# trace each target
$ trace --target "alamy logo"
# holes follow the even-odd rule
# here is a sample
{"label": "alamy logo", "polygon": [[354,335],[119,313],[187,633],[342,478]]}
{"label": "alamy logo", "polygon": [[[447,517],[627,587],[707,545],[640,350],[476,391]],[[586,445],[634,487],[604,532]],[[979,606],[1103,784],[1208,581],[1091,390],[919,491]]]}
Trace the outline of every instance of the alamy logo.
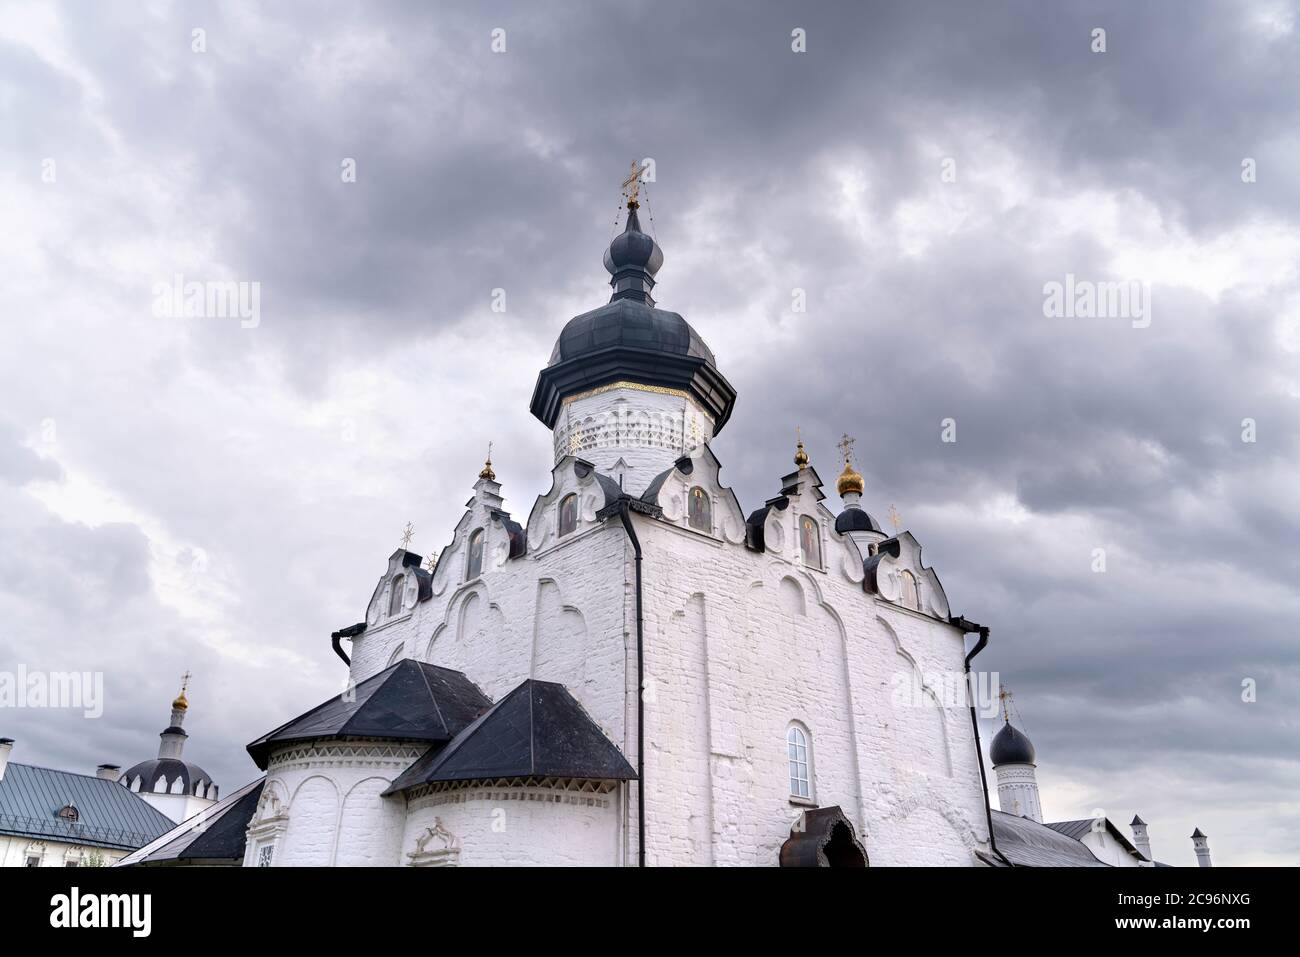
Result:
{"label": "alamy logo", "polygon": [[82,895],[75,885],[68,894],[59,894],[51,897],[50,927],[61,929],[94,928],[130,928],[136,938],[148,937],[151,932],[151,894],[92,894]]}
{"label": "alamy logo", "polygon": [[1147,328],[1151,322],[1151,300],[1149,284],[1135,280],[1100,282],[1076,279],[1074,273],[1067,273],[1064,282],[1050,281],[1043,285],[1043,315],[1048,318],[1119,318],[1132,320],[1132,328]]}
{"label": "alamy logo", "polygon": [[0,708],[82,709],[85,718],[97,719],[103,714],[103,672],[53,672],[29,671],[21,664],[16,671],[0,671]]}
{"label": "alamy logo", "polygon": [[153,284],[153,315],[159,318],[239,318],[242,329],[256,328],[260,323],[260,281],[186,281],[181,274],[176,274],[171,283],[159,281]]}

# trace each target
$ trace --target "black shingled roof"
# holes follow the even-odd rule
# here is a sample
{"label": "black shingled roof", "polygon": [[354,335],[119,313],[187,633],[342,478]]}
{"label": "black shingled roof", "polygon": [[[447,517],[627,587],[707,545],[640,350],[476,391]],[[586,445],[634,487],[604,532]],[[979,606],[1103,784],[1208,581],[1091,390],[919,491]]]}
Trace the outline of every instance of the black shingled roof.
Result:
{"label": "black shingled roof", "polygon": [[633,780],[636,776],[635,770],[562,684],[529,679],[520,684],[445,747],[431,749],[395,780],[386,795],[425,783],[524,777],[557,777],[590,780]]}
{"label": "black shingled roof", "polygon": [[290,743],[350,737],[380,738],[438,743],[448,742],[492,704],[489,698],[462,673],[408,659],[404,659],[356,685],[351,694],[336,696],[246,746],[259,769],[265,770],[271,751]]}

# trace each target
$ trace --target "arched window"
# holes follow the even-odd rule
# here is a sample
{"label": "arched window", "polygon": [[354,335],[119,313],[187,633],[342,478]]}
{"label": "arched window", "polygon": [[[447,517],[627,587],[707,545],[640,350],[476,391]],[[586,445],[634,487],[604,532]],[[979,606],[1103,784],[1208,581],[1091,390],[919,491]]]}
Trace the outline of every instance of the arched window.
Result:
{"label": "arched window", "polygon": [[696,486],[691,489],[689,500],[689,523],[692,528],[708,533],[712,533],[711,508],[711,502],[707,493],[702,487]]}
{"label": "arched window", "polygon": [[901,601],[904,606],[919,611],[919,595],[916,580],[912,573],[906,569],[901,572],[902,587],[901,592]]}
{"label": "arched window", "polygon": [[820,553],[820,541],[819,532],[816,521],[811,516],[803,516],[800,521],[800,546],[804,563],[809,566],[819,568],[821,567]]}
{"label": "arched window", "polygon": [[787,730],[787,743],[789,771],[790,797],[797,800],[809,801],[813,799],[811,770],[812,766],[810,741],[807,731],[797,723],[792,723]]}
{"label": "arched window", "polygon": [[404,585],[405,581],[404,576],[399,575],[394,578],[391,583],[391,590],[389,610],[388,613],[390,617],[398,615],[402,609]]}
{"label": "arched window", "polygon": [[57,816],[63,820],[72,823],[77,823],[79,820],[79,810],[74,806],[70,804],[64,806],[57,812]]}
{"label": "arched window", "polygon": [[576,530],[577,516],[577,494],[570,494],[561,499],[559,507],[558,535],[563,536]]}
{"label": "arched window", "polygon": [[466,576],[466,580],[471,580],[480,576],[482,571],[483,549],[483,529],[478,529],[472,533],[469,539]]}

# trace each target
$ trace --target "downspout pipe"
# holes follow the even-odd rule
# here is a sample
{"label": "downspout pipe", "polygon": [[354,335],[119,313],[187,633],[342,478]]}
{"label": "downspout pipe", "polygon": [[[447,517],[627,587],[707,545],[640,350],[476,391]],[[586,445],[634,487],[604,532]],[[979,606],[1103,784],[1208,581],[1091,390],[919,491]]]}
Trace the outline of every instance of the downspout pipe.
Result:
{"label": "downspout pipe", "polygon": [[638,808],[638,867],[644,868],[646,863],[645,848],[645,786],[644,763],[644,696],[642,574],[642,549],[630,517],[629,499],[623,496],[619,503],[619,516],[634,552],[635,578],[635,606],[637,693],[637,786]]}
{"label": "downspout pipe", "polygon": [[968,694],[970,715],[985,806],[990,848],[993,854],[1009,867],[1014,866],[997,848],[991,813],[991,806],[979,732],[974,690],[971,685],[970,677],[972,660],[985,648],[989,639],[989,628],[970,621],[961,616],[949,616],[950,623],[961,629],[963,634],[976,633],[979,639],[964,660],[964,672]]}
{"label": "downspout pipe", "polygon": [[344,663],[350,667],[350,658],[343,650],[341,644],[341,638],[353,638],[364,632],[367,626],[365,622],[361,622],[346,628],[331,633],[331,642],[333,650]]}

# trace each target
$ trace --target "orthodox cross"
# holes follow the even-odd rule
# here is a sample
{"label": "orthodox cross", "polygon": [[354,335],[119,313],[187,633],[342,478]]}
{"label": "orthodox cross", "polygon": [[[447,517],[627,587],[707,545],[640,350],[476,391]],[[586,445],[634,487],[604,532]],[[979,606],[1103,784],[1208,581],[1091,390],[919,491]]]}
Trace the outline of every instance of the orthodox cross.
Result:
{"label": "orthodox cross", "polygon": [[182,680],[181,696],[184,697],[187,691],[188,683],[192,676],[190,671],[187,670],[184,674]]}
{"label": "orthodox cross", "polygon": [[891,523],[894,528],[896,534],[901,527],[902,521],[901,515],[897,511],[894,505],[891,504],[888,512]]}
{"label": "orthodox cross", "polygon": [[426,567],[428,571],[432,573],[435,569],[437,564],[437,552],[435,551],[430,553],[426,561]]}
{"label": "orthodox cross", "polygon": [[837,446],[840,450],[843,456],[846,465],[850,464],[852,460],[852,455],[855,439],[844,433],[841,439]]}
{"label": "orthodox cross", "polygon": [[412,523],[408,521],[406,524],[402,537],[400,547],[404,550],[408,550],[413,537],[414,527]]}
{"label": "orthodox cross", "polygon": [[631,164],[629,177],[621,184],[628,198],[628,209],[634,209],[639,207],[638,199],[641,178],[649,167],[640,165],[634,160]]}
{"label": "orthodox cross", "polygon": [[1004,721],[1009,722],[1009,709],[1012,693],[1008,688],[1000,688],[998,696],[1002,703]]}

